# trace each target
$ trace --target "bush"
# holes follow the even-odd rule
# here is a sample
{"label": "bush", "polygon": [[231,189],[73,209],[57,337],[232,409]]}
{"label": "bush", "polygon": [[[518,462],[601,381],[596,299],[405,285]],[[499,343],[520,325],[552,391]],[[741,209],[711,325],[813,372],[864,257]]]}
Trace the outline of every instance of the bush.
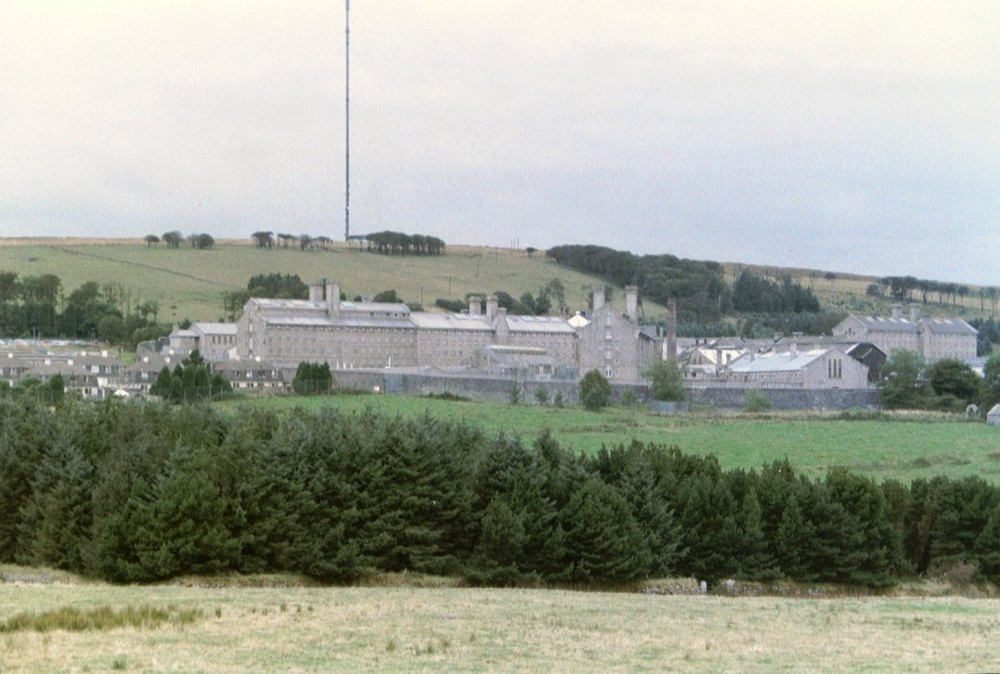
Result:
{"label": "bush", "polygon": [[658,361],[649,372],[652,383],[652,395],[654,400],[672,402],[682,402],[686,400],[686,391],[683,384],[683,374],[676,362]]}
{"label": "bush", "polygon": [[329,394],[334,384],[334,380],[328,363],[300,362],[292,383],[293,390],[300,395]]}
{"label": "bush", "polygon": [[612,392],[610,384],[606,377],[596,370],[591,370],[585,374],[580,384],[580,393],[581,401],[586,409],[590,411],[598,411],[605,407],[609,404]]}
{"label": "bush", "polygon": [[767,411],[772,408],[772,401],[763,393],[757,390],[751,390],[747,392],[745,400],[744,411],[754,413]]}
{"label": "bush", "polygon": [[548,404],[549,398],[549,394],[547,389],[543,386],[539,385],[534,392],[534,397],[537,403],[543,406]]}

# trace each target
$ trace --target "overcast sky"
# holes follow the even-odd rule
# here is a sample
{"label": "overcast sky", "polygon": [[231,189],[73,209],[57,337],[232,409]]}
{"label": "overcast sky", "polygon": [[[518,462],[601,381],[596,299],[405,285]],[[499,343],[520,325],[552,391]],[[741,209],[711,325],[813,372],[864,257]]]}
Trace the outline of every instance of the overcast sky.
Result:
{"label": "overcast sky", "polygon": [[[354,0],[351,7],[351,233],[391,230],[436,235],[447,242],[544,248],[563,243],[594,243],[632,252],[1000,285],[1000,2],[839,0],[795,2],[684,0]],[[262,230],[344,238],[344,1],[0,0],[0,236],[140,236],[172,230],[231,238]]]}

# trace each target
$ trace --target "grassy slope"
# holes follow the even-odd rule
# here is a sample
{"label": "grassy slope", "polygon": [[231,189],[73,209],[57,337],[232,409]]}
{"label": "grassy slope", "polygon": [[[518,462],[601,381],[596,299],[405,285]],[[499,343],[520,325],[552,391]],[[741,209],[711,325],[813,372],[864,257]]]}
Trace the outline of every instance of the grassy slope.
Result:
{"label": "grassy slope", "polygon": [[543,428],[549,428],[560,444],[576,452],[593,453],[606,446],[628,443],[633,439],[679,447],[683,452],[717,456],[723,468],[756,468],[787,457],[795,468],[812,477],[822,477],[830,467],[841,466],[879,480],[893,478],[905,481],[942,475],[955,478],[977,475],[993,482],[1000,482],[1000,456],[997,430],[984,424],[959,421],[843,421],[831,416],[792,414],[749,416],[740,414],[698,413],[681,417],[654,416],[641,408],[611,408],[596,414],[577,408],[560,409],[527,405],[512,406],[498,403],[452,402],[401,396],[340,396],[329,398],[282,398],[238,404],[264,405],[278,407],[333,405],[352,413],[368,407],[390,415],[416,415],[428,413],[435,417],[466,422],[484,428],[488,434],[505,433],[518,436],[530,443]]}
{"label": "grassy slope", "polygon": [[[291,249],[259,250],[241,243],[219,242],[213,250],[201,251],[185,247],[175,251],[134,242],[89,244],[48,240],[18,245],[0,245],[0,270],[17,272],[22,277],[53,273],[60,277],[67,293],[88,281],[121,283],[137,301],[159,300],[161,321],[196,320],[218,320],[223,313],[222,298],[225,291],[244,289],[253,274],[282,273],[297,274],[305,281],[338,280],[347,296],[374,294],[394,288],[404,301],[421,303],[429,309],[436,298],[459,299],[469,292],[486,293],[503,290],[518,298],[524,292],[535,293],[554,277],[563,281],[568,303],[572,309],[585,309],[589,291],[598,280],[558,266],[539,253],[530,258],[525,253],[483,248],[456,247],[439,257],[390,257],[363,253],[340,244],[333,250],[304,252]],[[650,303],[644,308],[649,315],[663,315],[663,309]]]}
{"label": "grassy slope", "polygon": [[[340,281],[348,296],[372,294],[394,288],[408,302],[418,302],[429,308],[437,298],[457,299],[470,292],[486,293],[502,289],[516,297],[526,292],[534,293],[552,278],[560,278],[566,289],[568,303],[573,310],[585,308],[588,292],[599,280],[555,265],[540,252],[530,258],[522,251],[473,247],[450,247],[445,256],[432,258],[391,257],[363,254],[338,243],[332,251],[303,252],[292,249],[257,250],[246,241],[219,241],[213,250],[199,251],[186,247],[174,251],[132,240],[0,239],[0,270],[17,272],[22,277],[52,273],[61,277],[66,294],[88,281],[121,283],[136,301],[159,300],[161,321],[216,320],[223,314],[222,297],[226,291],[245,288],[250,276],[260,273],[296,273],[306,282],[327,278]],[[811,270],[749,267],[760,274],[788,274],[814,291],[825,308],[858,313],[885,313],[891,302],[865,297],[865,289],[876,277],[840,274],[831,282]],[[982,315],[974,292],[956,305],[929,305],[924,311],[938,316],[971,316]],[[644,309],[650,319],[661,319],[665,309],[646,301]],[[730,282],[745,265],[727,264],[723,265]]]}
{"label": "grassy slope", "polygon": [[719,672],[724,671],[808,672],[894,672],[991,671],[1000,657],[1000,641],[995,638],[1000,601],[989,599],[938,598],[801,599],[665,596],[554,591],[387,588],[216,588],[172,586],[38,585],[5,584],[0,596],[0,622],[21,611],[43,612],[71,606],[81,609],[151,605],[201,610],[205,616],[194,625],[102,631],[45,633],[21,632],[0,635],[0,658],[4,671],[202,671],[206,672],[357,671]]}
{"label": "grassy slope", "polygon": [[[877,277],[857,274],[836,274],[836,278],[831,281],[824,279],[825,272],[798,268],[780,268],[730,263],[723,263],[727,282],[732,283],[744,268],[766,277],[775,278],[786,274],[806,288],[812,289],[823,309],[847,313],[885,315],[896,301],[888,297],[874,298],[865,294],[869,285],[878,281]],[[939,303],[937,293],[930,294],[928,304],[923,306],[922,313],[936,317],[949,317],[956,316],[967,318],[990,316],[990,305],[976,296],[977,286],[965,284],[970,288],[970,294],[964,298],[955,298],[955,302]]]}

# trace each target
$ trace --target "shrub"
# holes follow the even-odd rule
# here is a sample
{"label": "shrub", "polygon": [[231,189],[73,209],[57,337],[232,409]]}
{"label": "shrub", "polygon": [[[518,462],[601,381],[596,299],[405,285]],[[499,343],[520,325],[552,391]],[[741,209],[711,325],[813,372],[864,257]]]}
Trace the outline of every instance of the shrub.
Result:
{"label": "shrub", "polygon": [[772,408],[772,401],[763,393],[757,390],[751,390],[747,392],[745,400],[744,411],[754,413],[767,411]]}
{"label": "shrub", "polygon": [[610,401],[612,392],[610,384],[606,377],[596,370],[591,370],[584,375],[580,385],[580,395],[584,408],[590,411],[598,411],[607,406]]}
{"label": "shrub", "polygon": [[295,376],[292,383],[293,390],[300,395],[323,394],[328,394],[334,385],[334,380],[328,363],[300,362]]}
{"label": "shrub", "polygon": [[683,402],[686,398],[686,391],[683,385],[683,373],[675,362],[668,362],[660,361],[655,364],[649,373],[652,383],[652,395],[655,400],[671,402]]}
{"label": "shrub", "polygon": [[547,389],[543,386],[539,385],[534,392],[534,397],[537,403],[543,406],[547,404],[549,400],[549,393]]}

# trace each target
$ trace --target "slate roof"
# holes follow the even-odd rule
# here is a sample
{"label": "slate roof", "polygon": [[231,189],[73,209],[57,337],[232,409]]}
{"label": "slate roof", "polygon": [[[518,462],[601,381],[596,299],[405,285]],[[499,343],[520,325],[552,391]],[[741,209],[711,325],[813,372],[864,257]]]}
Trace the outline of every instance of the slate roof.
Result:
{"label": "slate roof", "polygon": [[870,331],[909,333],[920,333],[922,323],[928,324],[932,333],[940,335],[969,335],[974,336],[979,333],[966,322],[960,318],[940,319],[923,318],[916,324],[907,319],[878,316],[852,316],[861,323]]}
{"label": "slate roof", "polygon": [[978,332],[970,325],[962,319],[954,318],[956,319],[929,319],[929,323],[930,329],[933,334],[951,334],[960,335],[977,336]]}
{"label": "slate roof", "polygon": [[776,372],[780,371],[797,372],[834,349],[825,348],[806,351],[800,351],[793,357],[790,351],[780,352],[771,352],[758,355],[751,359],[748,354],[730,363],[730,369],[734,373]]}
{"label": "slate roof", "polygon": [[234,323],[206,322],[197,322],[192,325],[192,331],[207,335],[237,335],[238,330],[238,326]]}
{"label": "slate roof", "polygon": [[511,332],[526,332],[560,334],[575,334],[576,330],[564,318],[553,316],[535,316],[513,315],[507,314],[506,320]]}
{"label": "slate roof", "polygon": [[471,331],[492,332],[493,328],[484,314],[444,313],[416,312],[410,314],[410,319],[420,330],[454,330]]}

